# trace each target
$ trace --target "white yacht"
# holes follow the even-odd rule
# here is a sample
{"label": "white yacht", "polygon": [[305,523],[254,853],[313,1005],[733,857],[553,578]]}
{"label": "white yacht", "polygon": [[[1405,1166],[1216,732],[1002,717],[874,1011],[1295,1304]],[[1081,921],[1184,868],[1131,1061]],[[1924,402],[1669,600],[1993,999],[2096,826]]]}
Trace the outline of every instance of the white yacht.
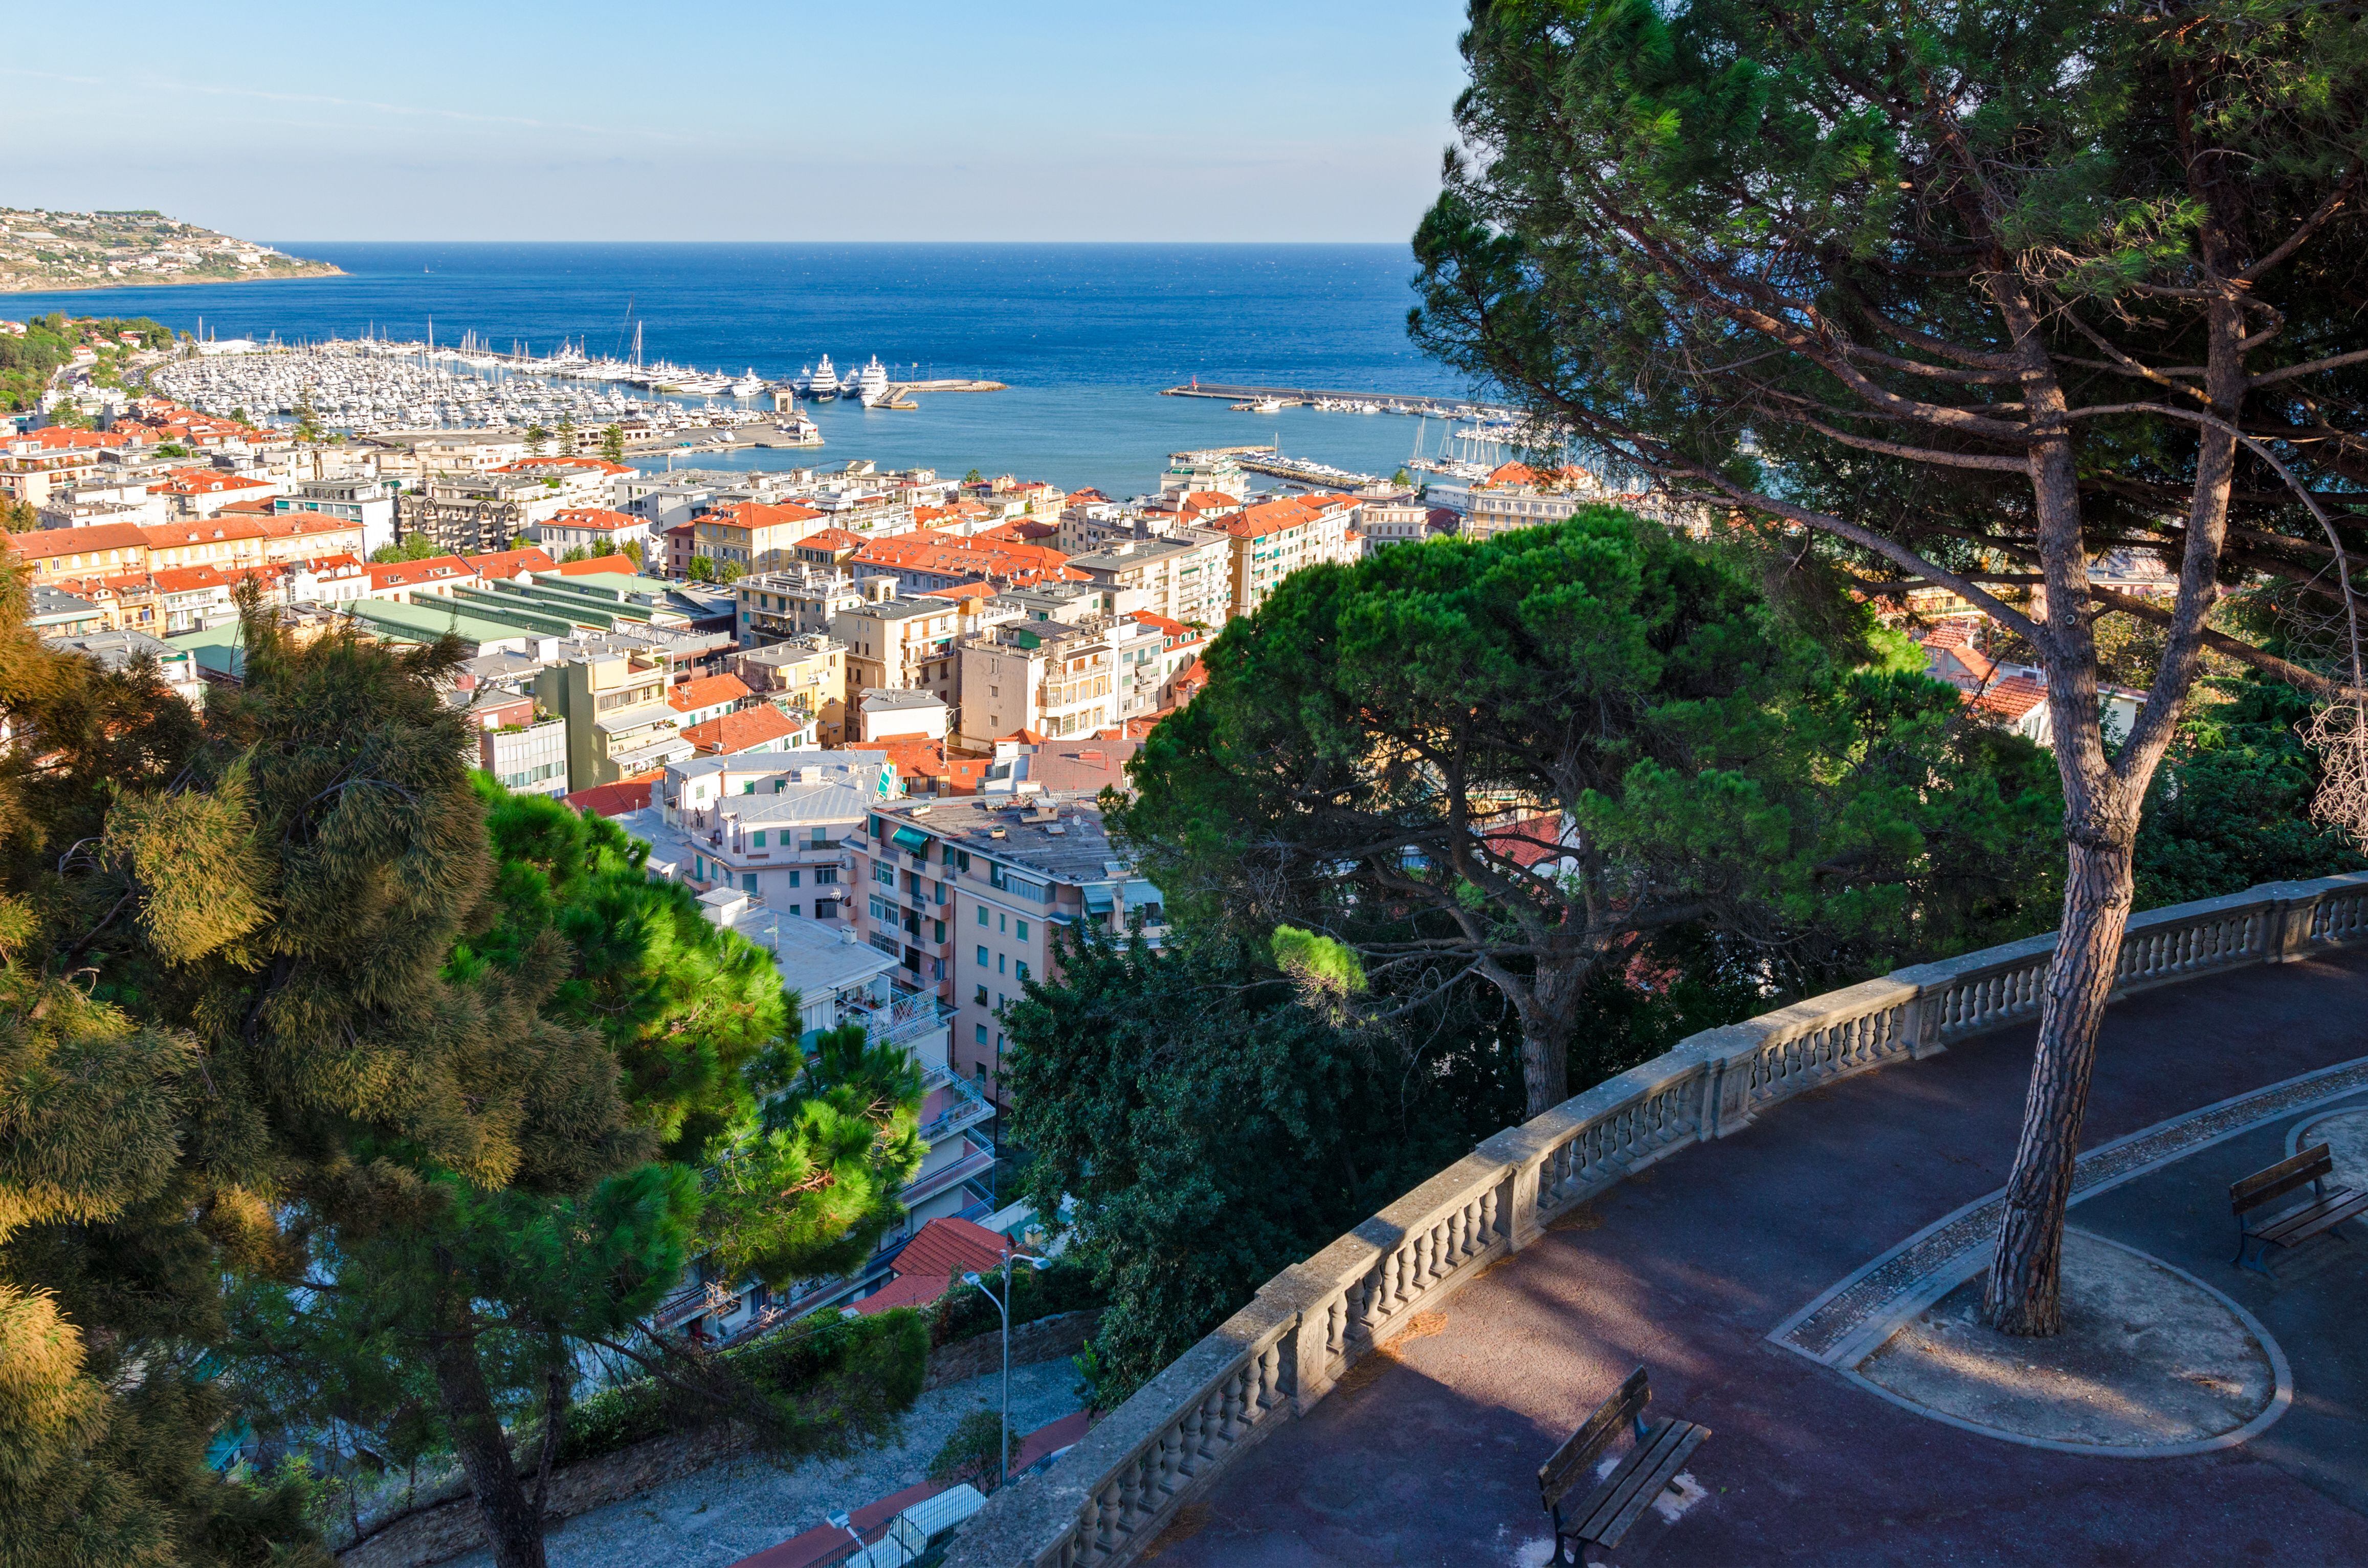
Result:
{"label": "white yacht", "polygon": [[742,377],[732,382],[729,390],[732,395],[738,398],[753,398],[760,394],[765,389],[765,383],[754,371],[753,367],[748,367]]}
{"label": "white yacht", "polygon": [[866,408],[873,407],[887,400],[890,381],[884,368],[874,355],[858,376],[850,376],[854,390],[853,393]]}
{"label": "white yacht", "polygon": [[807,395],[819,401],[834,400],[838,394],[839,384],[837,373],[827,354],[821,357],[817,366],[804,380],[804,385],[802,389]]}

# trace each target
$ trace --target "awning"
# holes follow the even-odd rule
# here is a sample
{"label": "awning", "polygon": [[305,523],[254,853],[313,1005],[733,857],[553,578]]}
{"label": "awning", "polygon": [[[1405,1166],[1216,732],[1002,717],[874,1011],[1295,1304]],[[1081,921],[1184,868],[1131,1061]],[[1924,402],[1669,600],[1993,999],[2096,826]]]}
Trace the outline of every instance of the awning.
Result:
{"label": "awning", "polygon": [[929,842],[928,835],[912,827],[900,825],[894,830],[890,836],[893,843],[916,854],[925,853]]}
{"label": "awning", "polygon": [[1096,887],[1088,887],[1084,890],[1084,903],[1089,913],[1107,914],[1114,908],[1113,890],[1106,886]]}
{"label": "awning", "polygon": [[1125,901],[1130,907],[1140,907],[1147,905],[1164,905],[1165,900],[1161,891],[1147,881],[1138,880],[1126,882],[1124,889]]}

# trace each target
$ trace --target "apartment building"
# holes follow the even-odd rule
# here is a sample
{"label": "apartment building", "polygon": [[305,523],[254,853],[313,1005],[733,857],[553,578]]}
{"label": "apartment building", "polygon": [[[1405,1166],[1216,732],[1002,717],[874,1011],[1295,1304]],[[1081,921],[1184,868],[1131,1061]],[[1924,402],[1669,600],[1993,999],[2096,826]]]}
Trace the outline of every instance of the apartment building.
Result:
{"label": "apartment building", "polygon": [[1222,449],[1170,453],[1169,462],[1160,478],[1159,492],[1162,496],[1176,496],[1196,492],[1219,493],[1245,502],[1250,493],[1250,477],[1239,465],[1237,452]]}
{"label": "apartment building", "polygon": [[1368,497],[1360,505],[1357,529],[1363,536],[1367,553],[1400,545],[1422,542],[1430,537],[1430,509],[1417,499],[1401,494],[1383,498]]}
{"label": "apartment building", "polygon": [[894,585],[867,592],[848,573],[801,562],[780,570],[750,574],[731,585],[736,598],[736,622],[739,640],[744,646],[765,644],[796,637],[830,633],[837,615],[865,603],[868,597],[886,596]]}
{"label": "apartment building", "polygon": [[421,533],[443,550],[458,553],[502,550],[535,523],[562,508],[560,494],[532,474],[496,472],[438,475],[427,478],[423,492],[400,496],[397,526],[402,536]]}
{"label": "apartment building", "polygon": [[341,519],[302,513],[283,517],[229,513],[210,519],[150,527],[112,523],[0,536],[0,548],[18,558],[34,584],[181,567],[210,566],[225,572],[340,553],[360,553],[362,528]]}
{"label": "apartment building", "polygon": [[1251,615],[1286,576],[1301,568],[1325,562],[1353,561],[1362,545],[1350,540],[1359,504],[1354,497],[1341,494],[1306,494],[1256,503],[1236,515],[1212,520],[1209,526],[1230,540],[1230,614]]}
{"label": "apartment building", "polygon": [[150,486],[151,493],[164,497],[174,519],[201,519],[212,517],[232,505],[245,502],[269,502],[281,493],[282,486],[270,480],[209,468],[189,468],[173,471],[166,478]]}
{"label": "apartment building", "polygon": [[1085,921],[1121,934],[1138,918],[1155,941],[1165,933],[1164,896],[1113,849],[1090,794],[991,796],[882,803],[849,845],[865,901],[859,921],[873,947],[898,947],[909,979],[937,990],[954,1008],[950,1063],[991,1099],[999,1098],[1003,1011],[1030,980],[1053,976],[1055,936]]}
{"label": "apartment building", "polygon": [[542,711],[533,695],[493,687],[479,687],[466,713],[476,746],[471,761],[515,793],[557,796],[566,793],[568,727],[564,720]]}
{"label": "apartment building", "polygon": [[361,540],[358,552],[365,557],[395,540],[399,480],[372,476],[299,481],[290,491],[272,499],[275,515],[303,511],[337,518],[360,528]]}
{"label": "apartment building", "polygon": [[529,456],[500,466],[495,472],[524,475],[540,480],[556,496],[558,506],[564,509],[605,507],[613,503],[616,481],[638,472],[626,465],[586,455]]}
{"label": "apartment building", "polygon": [[761,647],[741,647],[728,658],[728,668],[750,691],[768,701],[786,705],[812,722],[821,745],[840,745],[848,738],[847,689],[848,669],[846,646],[827,634],[814,633],[791,637]]}
{"label": "apartment building", "polygon": [[883,752],[846,750],[807,750],[681,758],[665,766],[646,814],[620,819],[630,831],[654,844],[650,870],[704,893],[723,888],[752,896],[774,913],[825,922],[844,920],[846,901],[856,895],[848,846],[875,806],[900,794],[896,770]]}
{"label": "apartment building", "polygon": [[1117,593],[1112,608],[1124,611],[1140,610],[1187,625],[1223,626],[1232,602],[1232,540],[1224,532],[1180,528],[1162,537],[1121,540],[1098,551],[1071,557],[1066,564],[1087,583]]}
{"label": "apartment building", "polygon": [[154,659],[165,683],[194,709],[203,708],[204,684],[191,652],[138,630],[74,631],[43,638],[51,646],[93,658],[109,669],[122,670],[140,659]]}
{"label": "apartment building", "polygon": [[628,543],[637,544],[646,551],[649,542],[649,526],[645,519],[605,507],[564,507],[529,528],[528,536],[547,551],[563,551],[581,547],[598,557],[620,554]]}
{"label": "apartment building", "polygon": [[1573,465],[1543,473],[1520,462],[1506,462],[1472,485],[1461,533],[1469,538],[1483,539],[1512,529],[1564,520],[1586,507],[1608,499],[1604,490],[1588,472]]}
{"label": "apartment building", "polygon": [[681,736],[677,715],[666,699],[669,665],[661,653],[602,652],[575,654],[540,672],[534,693],[543,709],[565,722],[567,735],[567,793],[615,781],[688,759],[693,748]]}
{"label": "apartment building", "polygon": [[897,597],[893,578],[865,579],[866,600],[835,616],[832,635],[848,648],[847,701],[856,704],[866,691],[878,688],[930,691],[952,709],[960,704],[960,665],[954,644],[964,634],[1017,616],[1020,611],[1004,597],[931,595],[916,597]]}
{"label": "apartment building", "polygon": [[770,504],[740,500],[693,518],[692,558],[736,565],[744,572],[772,572],[797,564],[796,545],[828,524],[823,511],[797,503]]}
{"label": "apartment building", "polygon": [[1082,625],[1031,620],[988,627],[962,638],[959,651],[960,689],[964,693],[959,733],[963,743],[976,748],[1021,733],[1052,738],[1090,733],[1115,724],[1121,716],[1119,683],[1122,645],[1154,639],[1149,628],[1129,619],[1099,617]]}

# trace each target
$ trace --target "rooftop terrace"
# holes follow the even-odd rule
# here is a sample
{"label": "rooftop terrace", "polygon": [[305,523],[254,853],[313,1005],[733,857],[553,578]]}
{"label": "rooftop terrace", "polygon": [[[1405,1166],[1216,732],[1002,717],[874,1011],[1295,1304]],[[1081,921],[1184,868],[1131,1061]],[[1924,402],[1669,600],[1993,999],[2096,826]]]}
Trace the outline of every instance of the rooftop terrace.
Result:
{"label": "rooftop terrace", "polygon": [[2226,1184],[2317,1140],[2336,1149],[2340,1181],[2368,1182],[2368,876],[2282,884],[2136,917],[2122,957],[2123,994],[2105,1025],[2066,1246],[2066,1335],[2004,1342],[1965,1324],[2015,1142],[2049,937],[1921,967],[1705,1035],[1497,1139],[1259,1291],[1256,1300],[1110,1416],[1046,1475],[999,1495],[952,1549],[951,1568],[1111,1568],[1156,1554],[1166,1568],[1345,1563],[1544,1563],[1549,1532],[1534,1483],[1538,1465],[1639,1364],[1651,1370],[1656,1409],[1712,1428],[1682,1479],[1604,1561],[1622,1564],[2355,1562],[2368,1561],[2368,1337],[2359,1333],[2368,1247],[2321,1240],[2262,1275],[2235,1269]]}

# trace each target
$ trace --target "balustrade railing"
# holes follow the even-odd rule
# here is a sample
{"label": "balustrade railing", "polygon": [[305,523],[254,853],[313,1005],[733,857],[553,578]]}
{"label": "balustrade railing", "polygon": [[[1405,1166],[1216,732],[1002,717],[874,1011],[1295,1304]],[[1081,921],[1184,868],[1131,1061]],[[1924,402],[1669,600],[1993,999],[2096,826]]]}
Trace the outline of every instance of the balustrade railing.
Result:
{"label": "balustrade railing", "polygon": [[[1759,1112],[1800,1092],[2037,1017],[2056,938],[2052,934],[1910,969],[1691,1037],[1668,1052],[1499,1134],[1326,1248],[1267,1282],[1249,1303],[1103,1420],[1050,1471],[996,1494],[951,1547],[947,1568],[1121,1568],[1140,1557],[1180,1508],[1245,1449],[1325,1395],[1353,1365],[1497,1259],[1532,1242],[1552,1220],[1671,1153],[1747,1127]],[[2368,872],[2308,881],[2266,884],[2238,894],[2133,915],[2118,959],[2116,996],[2255,963],[2288,961],[2368,938]]]}

